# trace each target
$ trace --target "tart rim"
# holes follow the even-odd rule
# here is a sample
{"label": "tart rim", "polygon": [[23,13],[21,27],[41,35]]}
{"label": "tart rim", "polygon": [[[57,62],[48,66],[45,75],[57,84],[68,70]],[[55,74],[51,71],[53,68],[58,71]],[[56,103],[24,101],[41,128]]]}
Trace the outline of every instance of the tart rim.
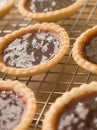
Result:
{"label": "tart rim", "polygon": [[[15,80],[16,81],[6,80],[7,81],[0,80],[0,91],[4,91],[13,90],[17,93],[21,95],[25,99],[26,103],[25,107],[26,105],[26,107],[24,112],[21,116],[21,120],[19,124],[17,124],[16,128],[13,128],[13,130],[26,130],[30,124],[34,116],[36,109],[36,101],[34,93],[28,88],[26,86],[24,83],[20,83],[19,81]],[[24,118],[22,118],[23,115]]]}
{"label": "tart rim", "polygon": [[31,76],[33,75],[42,73],[47,71],[52,67],[58,63],[59,61],[64,55],[67,51],[69,47],[69,38],[67,32],[61,27],[60,26],[53,23],[44,23],[40,24],[38,23],[34,25],[29,25],[28,27],[22,28],[19,30],[12,32],[14,33],[8,34],[5,36],[1,38],[0,39],[0,52],[2,52],[2,49],[8,45],[12,40],[16,39],[19,35],[24,34],[30,31],[31,30],[35,29],[39,30],[42,29],[44,31],[49,31],[54,33],[59,36],[58,37],[60,41],[59,42],[60,47],[58,53],[52,58],[41,64],[36,65],[31,67],[25,68],[17,68],[9,66],[8,66],[0,60],[0,71],[1,71],[8,74],[19,76]]}
{"label": "tart rim", "polygon": [[16,0],[9,0],[7,4],[2,7],[0,7],[0,18],[4,16],[4,15],[8,13],[8,12],[12,7],[14,4]]}
{"label": "tart rim", "polygon": [[88,39],[93,38],[93,37],[97,32],[97,26],[95,26],[92,28],[87,30],[78,37],[75,42],[73,46],[72,53],[72,55],[76,63],[80,66],[86,70],[91,72],[97,74],[97,64],[94,63],[90,61],[82,55],[82,50],[85,45],[85,43]]}
{"label": "tart rim", "polygon": [[48,111],[46,112],[45,117],[43,121],[43,125],[42,130],[56,130],[56,124],[60,115],[61,112],[64,107],[65,106],[73,99],[75,99],[79,97],[84,96],[86,93],[89,94],[96,92],[97,92],[97,82],[95,81],[90,82],[92,83],[87,84],[83,84],[79,87],[78,88],[74,88],[71,90],[66,92],[61,96],[57,98],[55,102],[51,105]]}
{"label": "tart rim", "polygon": [[34,13],[30,11],[27,9],[26,10],[25,4],[27,0],[21,0],[21,1],[18,6],[18,9],[21,14],[26,17],[31,18],[34,20],[38,20],[43,22],[44,21],[48,21],[49,22],[54,21],[58,21],[64,18],[66,18],[72,15],[76,12],[77,12],[78,9],[84,4],[86,0],[84,0],[74,1],[76,2],[72,4],[67,7],[57,10],[45,13],[41,12],[43,13],[40,12],[39,14],[38,12]]}

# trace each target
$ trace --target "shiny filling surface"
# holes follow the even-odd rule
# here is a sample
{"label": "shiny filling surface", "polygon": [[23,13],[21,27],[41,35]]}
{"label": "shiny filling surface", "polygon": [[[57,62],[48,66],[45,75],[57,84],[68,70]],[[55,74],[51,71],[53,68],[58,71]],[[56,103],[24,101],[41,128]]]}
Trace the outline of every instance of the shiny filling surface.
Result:
{"label": "shiny filling surface", "polygon": [[57,53],[59,50],[59,37],[57,35],[50,32],[38,31],[39,32],[34,32],[28,33],[18,38],[11,42],[7,48],[6,47],[3,53],[3,61],[8,65],[14,67],[21,68],[25,68],[29,67],[43,63],[48,60],[54,57]]}
{"label": "shiny filling surface", "polygon": [[68,104],[67,104],[65,108],[62,112],[59,118],[57,129],[58,130],[97,130],[97,94],[93,94],[89,95],[85,95],[82,97],[75,99],[74,99]]}
{"label": "shiny filling surface", "polygon": [[7,5],[8,1],[9,0],[0,0],[0,7],[4,7],[3,6]]}
{"label": "shiny filling surface", "polygon": [[16,93],[12,91],[1,91],[0,94],[0,130],[12,130],[16,127],[15,126],[19,124],[21,119],[22,113],[23,115],[24,105],[22,99],[20,99]]}
{"label": "shiny filling surface", "polygon": [[83,50],[83,54],[85,58],[89,61],[94,63],[97,64],[97,36],[96,36],[91,39],[92,40],[87,41],[85,46]]}
{"label": "shiny filling surface", "polygon": [[29,3],[28,0],[26,4],[28,9],[29,10],[33,12],[47,12],[61,9],[70,5],[74,3],[76,0],[29,0]]}

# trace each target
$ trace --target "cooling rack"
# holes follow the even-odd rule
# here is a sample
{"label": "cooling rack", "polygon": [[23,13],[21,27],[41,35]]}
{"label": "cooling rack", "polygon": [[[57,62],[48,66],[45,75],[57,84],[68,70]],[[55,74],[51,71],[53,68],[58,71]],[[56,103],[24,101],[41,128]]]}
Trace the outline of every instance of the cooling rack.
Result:
{"label": "cooling rack", "polygon": [[[7,79],[18,80],[25,83],[29,88],[33,90],[36,96],[37,102],[37,109],[34,120],[33,121],[31,125],[30,127],[29,125],[29,130],[41,130],[42,126],[42,122],[44,117],[45,112],[49,109],[49,107],[55,100],[58,97],[65,92],[68,91],[74,87],[79,87],[80,85],[84,83],[88,83],[94,80],[97,80],[97,75],[95,75],[86,71],[78,66],[74,61],[72,57],[71,52],[73,45],[74,42],[79,35],[86,30],[90,28],[91,28],[97,24],[97,0],[86,0],[86,2],[81,9],[81,10],[71,17],[67,19],[65,19],[57,23],[58,24],[64,28],[65,28],[69,35],[71,43],[67,56],[66,54],[61,61],[54,67],[47,72],[42,74],[30,77],[22,78],[20,77],[10,76],[0,72],[0,78],[4,80]],[[22,27],[24,27],[30,24],[34,24],[37,23],[28,18],[25,18],[19,14],[17,8],[17,4],[6,16],[1,19],[0,20],[0,37],[1,37],[9,33]]]}

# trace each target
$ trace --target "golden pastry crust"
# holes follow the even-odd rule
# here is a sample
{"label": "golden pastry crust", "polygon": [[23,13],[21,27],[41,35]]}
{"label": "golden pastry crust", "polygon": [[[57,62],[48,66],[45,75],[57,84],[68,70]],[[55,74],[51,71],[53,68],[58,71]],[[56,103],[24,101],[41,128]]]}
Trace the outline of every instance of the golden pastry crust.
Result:
{"label": "golden pastry crust", "polygon": [[33,92],[28,88],[27,88],[25,84],[18,82],[20,81],[16,81],[6,80],[7,81],[0,80],[0,91],[6,91],[10,90],[8,91],[12,90],[17,93],[21,95],[26,102],[26,109],[22,116],[21,122],[13,129],[16,130],[27,130],[28,127],[31,123],[35,113],[36,109],[36,100]]}
{"label": "golden pastry crust", "polygon": [[6,65],[2,60],[2,55],[3,54],[1,54],[0,63],[0,71],[1,71],[8,74],[12,75],[21,76],[31,76],[33,75],[42,73],[47,71],[52,67],[58,63],[59,61],[64,55],[67,51],[69,47],[70,41],[69,43],[69,38],[67,32],[62,28],[60,26],[53,23],[41,23],[43,24],[39,24],[31,25],[25,28],[23,28],[17,31],[15,31],[11,34],[9,34],[4,37],[0,38],[0,53],[1,53],[3,52],[2,51],[6,46],[10,44],[10,42],[11,42],[18,37],[24,34],[26,34],[34,30],[38,30],[49,31],[57,35],[58,35],[58,37],[60,41],[59,46],[60,44],[59,52],[52,58],[41,64],[36,65],[31,67],[25,68],[17,68],[9,66]]}
{"label": "golden pastry crust", "polygon": [[44,12],[40,13],[36,12],[37,13],[34,13],[26,9],[25,2],[26,4],[27,0],[21,0],[19,4],[19,11],[23,16],[31,18],[34,20],[43,21],[41,22],[45,21],[49,22],[54,21],[58,21],[68,17],[72,15],[77,12],[80,7],[84,4],[86,0],[79,0],[77,1],[73,4],[65,8],[49,12],[45,13]]}
{"label": "golden pastry crust", "polygon": [[68,103],[74,99],[76,99],[82,96],[85,96],[87,94],[91,94],[96,92],[97,94],[97,82],[94,81],[89,84],[84,84],[77,88],[74,88],[70,91],[64,93],[61,97],[57,98],[57,101],[56,99],[55,103],[52,104],[50,108],[45,115],[44,121],[43,122],[43,126],[42,130],[56,130],[56,128],[57,122],[61,112]]}
{"label": "golden pastry crust", "polygon": [[97,26],[93,27],[92,29],[88,29],[86,32],[82,33],[80,37],[79,36],[74,44],[72,51],[72,55],[76,63],[80,66],[86,70],[91,72],[97,74],[97,64],[95,64],[89,61],[88,59],[84,58],[83,53],[82,55],[83,51],[82,50],[85,45],[86,41],[90,39],[97,34]]}
{"label": "golden pastry crust", "polygon": [[9,0],[7,4],[5,6],[1,7],[0,8],[0,18],[5,15],[5,14],[9,12],[9,11],[13,6],[15,2],[15,0]]}

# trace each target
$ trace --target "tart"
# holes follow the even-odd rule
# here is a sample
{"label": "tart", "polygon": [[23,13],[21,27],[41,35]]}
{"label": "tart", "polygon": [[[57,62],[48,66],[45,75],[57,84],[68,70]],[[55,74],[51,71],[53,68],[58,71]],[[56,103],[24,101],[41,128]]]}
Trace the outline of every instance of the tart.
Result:
{"label": "tart", "polygon": [[25,84],[18,82],[20,81],[16,81],[6,80],[7,81],[0,80],[0,130],[27,130],[28,126],[29,126],[33,118],[36,108],[36,102],[35,97],[33,92],[25,86]]}
{"label": "tart", "polygon": [[15,2],[15,0],[0,0],[0,17],[4,16],[7,12],[8,14],[8,12],[13,6]]}
{"label": "tart", "polygon": [[1,71],[8,74],[20,76],[30,76],[41,73],[45,72],[58,63],[58,62],[64,55],[67,51],[69,47],[69,39],[68,35],[65,30],[58,25],[56,25],[53,23],[44,23],[40,24],[36,23],[38,24],[28,26],[17,31],[15,31],[11,34],[6,35],[5,37],[0,38],[0,54],[1,52],[0,59],[0,71]]}
{"label": "tart", "polygon": [[50,108],[46,114],[43,122],[43,126],[42,130],[96,130],[97,128],[97,82],[94,82],[94,81],[89,84],[84,84],[77,88],[74,88],[70,91],[65,93],[55,101],[56,102],[52,104]]}
{"label": "tart", "polygon": [[43,21],[47,21],[49,22],[54,21],[58,21],[64,19],[62,18],[66,18],[72,15],[76,12],[77,12],[79,8],[83,5],[86,0],[21,0],[19,4],[19,11],[23,16],[31,18],[34,20]]}
{"label": "tart", "polygon": [[81,36],[77,38],[76,42],[74,44],[72,52],[73,57],[76,63],[80,66],[86,70],[91,72],[97,74],[97,26],[96,26],[91,29],[89,29],[85,32],[81,34]]}

